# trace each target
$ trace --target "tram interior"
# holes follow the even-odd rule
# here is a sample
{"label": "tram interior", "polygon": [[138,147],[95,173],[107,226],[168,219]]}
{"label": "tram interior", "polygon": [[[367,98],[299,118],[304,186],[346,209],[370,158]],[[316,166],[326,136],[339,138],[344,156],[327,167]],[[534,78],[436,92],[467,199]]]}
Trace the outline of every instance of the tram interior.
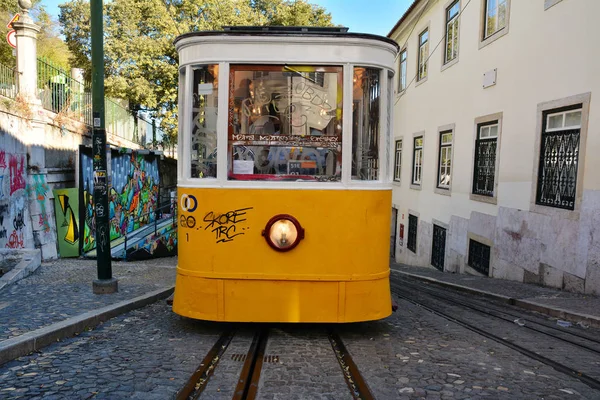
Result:
{"label": "tram interior", "polygon": [[[229,139],[229,179],[252,180],[297,180],[340,181],[341,175],[343,77],[341,67],[251,65],[231,65],[228,119]],[[352,179],[367,180],[378,180],[379,154],[379,69],[355,67],[353,80],[352,139]],[[193,77],[192,138],[191,177],[216,177],[218,65],[195,66]]]}

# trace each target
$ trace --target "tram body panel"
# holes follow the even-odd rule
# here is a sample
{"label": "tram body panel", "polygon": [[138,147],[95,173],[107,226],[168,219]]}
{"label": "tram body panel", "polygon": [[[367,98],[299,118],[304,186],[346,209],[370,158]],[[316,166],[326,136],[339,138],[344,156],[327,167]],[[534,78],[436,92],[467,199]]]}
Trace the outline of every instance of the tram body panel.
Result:
{"label": "tram body panel", "polygon": [[[179,264],[173,310],[179,314],[195,318],[224,321],[348,322],[383,318],[391,313],[391,300],[389,290],[389,242],[380,238],[389,237],[391,190],[208,189],[202,188],[179,188],[179,197],[184,206],[180,213]],[[270,218],[278,214],[292,214],[305,229],[305,237],[296,248],[289,252],[276,252],[268,246],[261,232]]]}

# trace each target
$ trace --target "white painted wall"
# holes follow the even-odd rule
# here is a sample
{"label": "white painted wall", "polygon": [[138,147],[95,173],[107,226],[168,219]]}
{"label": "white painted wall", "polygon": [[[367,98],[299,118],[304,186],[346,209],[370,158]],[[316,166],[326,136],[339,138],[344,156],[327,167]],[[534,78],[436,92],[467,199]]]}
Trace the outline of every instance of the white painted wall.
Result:
{"label": "white painted wall", "polygon": [[[405,223],[405,246],[409,210],[418,211],[421,223],[431,224],[433,219],[449,224],[452,217],[471,219],[474,211],[496,217],[502,209],[530,211],[533,193],[532,186],[534,163],[538,163],[539,151],[535,143],[538,123],[536,111],[538,104],[585,93],[591,93],[587,140],[586,148],[580,147],[581,154],[586,155],[584,168],[580,168],[579,174],[583,174],[583,201],[580,209],[595,215],[600,214],[596,197],[600,188],[600,159],[596,155],[600,149],[600,110],[595,97],[600,91],[600,55],[598,49],[600,2],[593,0],[563,0],[545,11],[544,0],[511,0],[508,33],[480,49],[480,23],[484,0],[461,0],[463,12],[460,18],[459,61],[442,71],[444,41],[433,51],[445,33],[445,9],[449,2],[432,0],[415,26],[415,17],[419,15],[421,7],[417,8],[390,37],[408,49],[408,83],[416,76],[418,36],[428,24],[430,29],[430,44],[429,75],[426,81],[418,85],[413,82],[397,101],[394,110],[394,137],[404,139],[401,184],[394,183],[393,201],[399,208],[400,223]],[[476,118],[495,113],[504,113],[499,153],[499,179],[496,205],[470,200]],[[451,197],[434,193],[437,175],[438,126],[455,124]],[[592,285],[590,273],[600,269],[594,250],[598,253],[598,233],[588,246],[587,257],[576,273],[559,260],[553,267],[585,279],[590,277],[589,291],[600,291],[600,273]],[[425,130],[423,179],[422,190],[410,189],[413,133]],[[422,254],[415,256],[404,247],[397,252],[397,261],[420,265],[429,265],[429,259]],[[575,240],[560,240],[560,246],[575,247],[584,233],[578,221],[568,232],[574,231]],[[497,84],[486,89],[482,87],[484,73],[497,68]],[[501,231],[499,227],[491,237],[498,260],[506,250],[500,246]],[[525,245],[518,251],[533,252],[535,262],[549,262],[543,251],[535,258],[536,251]],[[574,212],[565,218],[580,221],[585,213]],[[509,268],[536,269],[531,265],[514,265]],[[511,278],[524,279],[521,271]]]}

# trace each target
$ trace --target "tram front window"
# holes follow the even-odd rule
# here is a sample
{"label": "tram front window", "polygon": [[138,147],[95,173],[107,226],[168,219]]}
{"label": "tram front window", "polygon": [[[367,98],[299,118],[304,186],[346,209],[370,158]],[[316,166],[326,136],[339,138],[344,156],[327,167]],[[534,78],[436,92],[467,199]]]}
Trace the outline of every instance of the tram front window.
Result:
{"label": "tram front window", "polygon": [[229,138],[229,180],[274,180],[337,181],[341,180],[342,118],[342,90],[343,86],[342,67],[282,65],[277,66],[231,65],[230,72],[229,110],[228,122]]}
{"label": "tram front window", "polygon": [[218,99],[217,95],[218,91],[218,65],[193,66],[193,95],[191,99],[192,103],[191,144],[191,178],[216,178],[217,174],[217,113]]}

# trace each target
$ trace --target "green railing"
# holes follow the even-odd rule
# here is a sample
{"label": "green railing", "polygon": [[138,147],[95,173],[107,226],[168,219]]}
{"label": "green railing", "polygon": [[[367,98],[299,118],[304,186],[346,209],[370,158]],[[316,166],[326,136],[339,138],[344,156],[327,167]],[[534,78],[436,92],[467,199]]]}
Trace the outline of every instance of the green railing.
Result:
{"label": "green railing", "polygon": [[[38,88],[43,107],[48,110],[57,113],[63,113],[69,117],[82,122],[89,126],[93,124],[92,108],[91,85],[87,82],[82,83],[73,78],[65,71],[46,60],[38,59]],[[159,128],[153,127],[153,123],[142,118],[133,116],[131,111],[119,104],[117,100],[105,98],[105,128],[108,133],[126,139],[147,148],[155,148],[153,141],[154,134],[159,143],[165,135]]]}
{"label": "green railing", "polygon": [[17,91],[16,73],[14,68],[9,67],[2,64],[0,64],[0,95],[10,98],[14,99],[16,97]]}

